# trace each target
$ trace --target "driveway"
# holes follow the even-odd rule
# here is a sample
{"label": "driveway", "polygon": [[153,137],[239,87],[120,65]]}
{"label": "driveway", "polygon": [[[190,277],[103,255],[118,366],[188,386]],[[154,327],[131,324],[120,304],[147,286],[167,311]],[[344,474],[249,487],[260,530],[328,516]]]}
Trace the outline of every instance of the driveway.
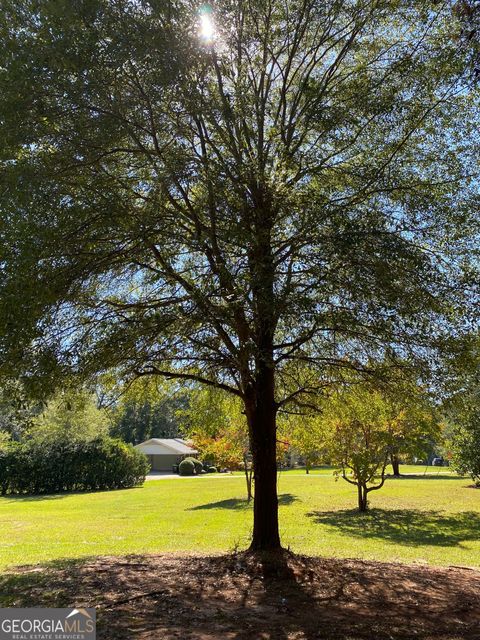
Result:
{"label": "driveway", "polygon": [[169,472],[158,472],[152,471],[154,472],[150,472],[146,477],[146,480],[171,479],[181,477],[177,474],[176,474]]}
{"label": "driveway", "polygon": [[211,477],[224,478],[229,478],[238,477],[230,473],[202,474],[198,476],[182,476],[168,472],[151,472],[146,476],[146,480],[172,479],[180,479],[202,477],[206,477],[213,478]]}

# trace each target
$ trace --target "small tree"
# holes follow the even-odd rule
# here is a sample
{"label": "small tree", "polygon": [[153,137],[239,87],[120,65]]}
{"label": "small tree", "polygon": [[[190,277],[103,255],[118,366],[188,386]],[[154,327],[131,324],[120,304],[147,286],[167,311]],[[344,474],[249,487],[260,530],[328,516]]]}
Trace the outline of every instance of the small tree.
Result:
{"label": "small tree", "polygon": [[367,510],[368,504],[367,496],[371,491],[378,490],[385,484],[386,468],[391,450],[391,432],[385,402],[380,393],[358,387],[333,395],[327,402],[321,418],[328,434],[327,444],[330,455],[334,464],[340,467],[338,473],[343,479],[357,487],[358,495],[358,509],[363,512]]}
{"label": "small tree", "polygon": [[366,511],[368,493],[381,488],[385,481],[387,463],[396,462],[398,475],[399,453],[422,454],[431,444],[432,440],[439,438],[440,424],[422,389],[415,385],[405,385],[401,388],[397,385],[394,389],[380,390],[363,383],[356,383],[332,396],[326,401],[319,421],[327,432],[328,449],[334,463],[340,467],[342,478],[358,487],[358,504],[361,511]]}

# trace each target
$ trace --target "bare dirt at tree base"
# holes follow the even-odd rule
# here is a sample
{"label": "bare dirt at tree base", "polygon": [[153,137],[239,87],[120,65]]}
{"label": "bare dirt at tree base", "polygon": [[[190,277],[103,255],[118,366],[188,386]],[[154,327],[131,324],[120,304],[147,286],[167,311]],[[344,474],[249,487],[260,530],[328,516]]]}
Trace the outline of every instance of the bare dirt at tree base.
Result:
{"label": "bare dirt at tree base", "polygon": [[458,567],[436,568],[420,565],[408,565],[295,556],[286,552],[273,557],[260,557],[248,553],[213,557],[157,555],[100,558],[90,561],[69,563],[63,566],[21,567],[0,578],[0,591],[10,606],[89,606],[97,608],[98,640],[299,640],[304,639],[361,640],[480,640],[480,571]]}

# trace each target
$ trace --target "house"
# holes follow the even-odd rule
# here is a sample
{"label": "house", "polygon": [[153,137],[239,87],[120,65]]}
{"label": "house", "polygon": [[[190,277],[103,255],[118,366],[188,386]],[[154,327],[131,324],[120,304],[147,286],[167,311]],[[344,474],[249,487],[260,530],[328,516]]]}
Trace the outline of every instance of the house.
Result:
{"label": "house", "polygon": [[135,448],[147,455],[152,471],[165,471],[172,472],[173,466],[178,464],[184,457],[194,456],[199,452],[191,447],[183,440],[178,438],[174,439],[169,439],[153,438],[135,446]]}

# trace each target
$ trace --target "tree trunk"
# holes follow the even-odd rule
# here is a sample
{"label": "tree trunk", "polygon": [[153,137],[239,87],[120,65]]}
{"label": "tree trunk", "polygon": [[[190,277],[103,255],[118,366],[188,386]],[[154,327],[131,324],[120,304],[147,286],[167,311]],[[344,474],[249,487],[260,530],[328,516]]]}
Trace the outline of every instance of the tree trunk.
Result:
{"label": "tree trunk", "polygon": [[396,477],[400,477],[400,462],[397,454],[392,452],[391,457],[391,463],[393,471],[393,476]]}
{"label": "tree trunk", "polygon": [[278,522],[276,439],[276,422],[274,340],[276,323],[274,286],[275,280],[275,269],[272,245],[272,232],[274,217],[269,191],[263,181],[263,140],[259,140],[259,180],[254,180],[251,186],[252,199],[254,203],[252,211],[252,225],[256,237],[249,253],[249,263],[252,279],[251,283],[255,317],[255,371],[246,390],[246,411],[249,422],[250,447],[252,451],[255,489],[254,494],[254,513],[253,534],[250,549],[257,551],[281,549]]}
{"label": "tree trunk", "polygon": [[277,473],[276,454],[276,408],[274,398],[274,378],[273,369],[266,367],[262,367],[258,374],[254,397],[247,410],[249,425],[255,484],[254,501],[254,513],[253,534],[250,549],[256,551],[281,549],[278,523]]}
{"label": "tree trunk", "polygon": [[367,511],[368,506],[367,497],[368,495],[366,486],[361,485],[363,484],[359,484],[357,485],[358,493],[358,507],[360,512],[364,512]]}
{"label": "tree trunk", "polygon": [[247,478],[248,486],[248,502],[252,502],[251,501],[253,497],[253,469],[248,470],[248,480]]}
{"label": "tree trunk", "polygon": [[247,470],[246,473],[247,494],[247,501],[250,503],[253,497],[252,486],[252,472],[249,470]]}
{"label": "tree trunk", "polygon": [[252,487],[252,478],[253,472],[251,468],[248,468],[248,460],[246,455],[244,455],[243,459],[246,482],[247,492],[247,498],[248,502],[250,502],[253,496]]}

